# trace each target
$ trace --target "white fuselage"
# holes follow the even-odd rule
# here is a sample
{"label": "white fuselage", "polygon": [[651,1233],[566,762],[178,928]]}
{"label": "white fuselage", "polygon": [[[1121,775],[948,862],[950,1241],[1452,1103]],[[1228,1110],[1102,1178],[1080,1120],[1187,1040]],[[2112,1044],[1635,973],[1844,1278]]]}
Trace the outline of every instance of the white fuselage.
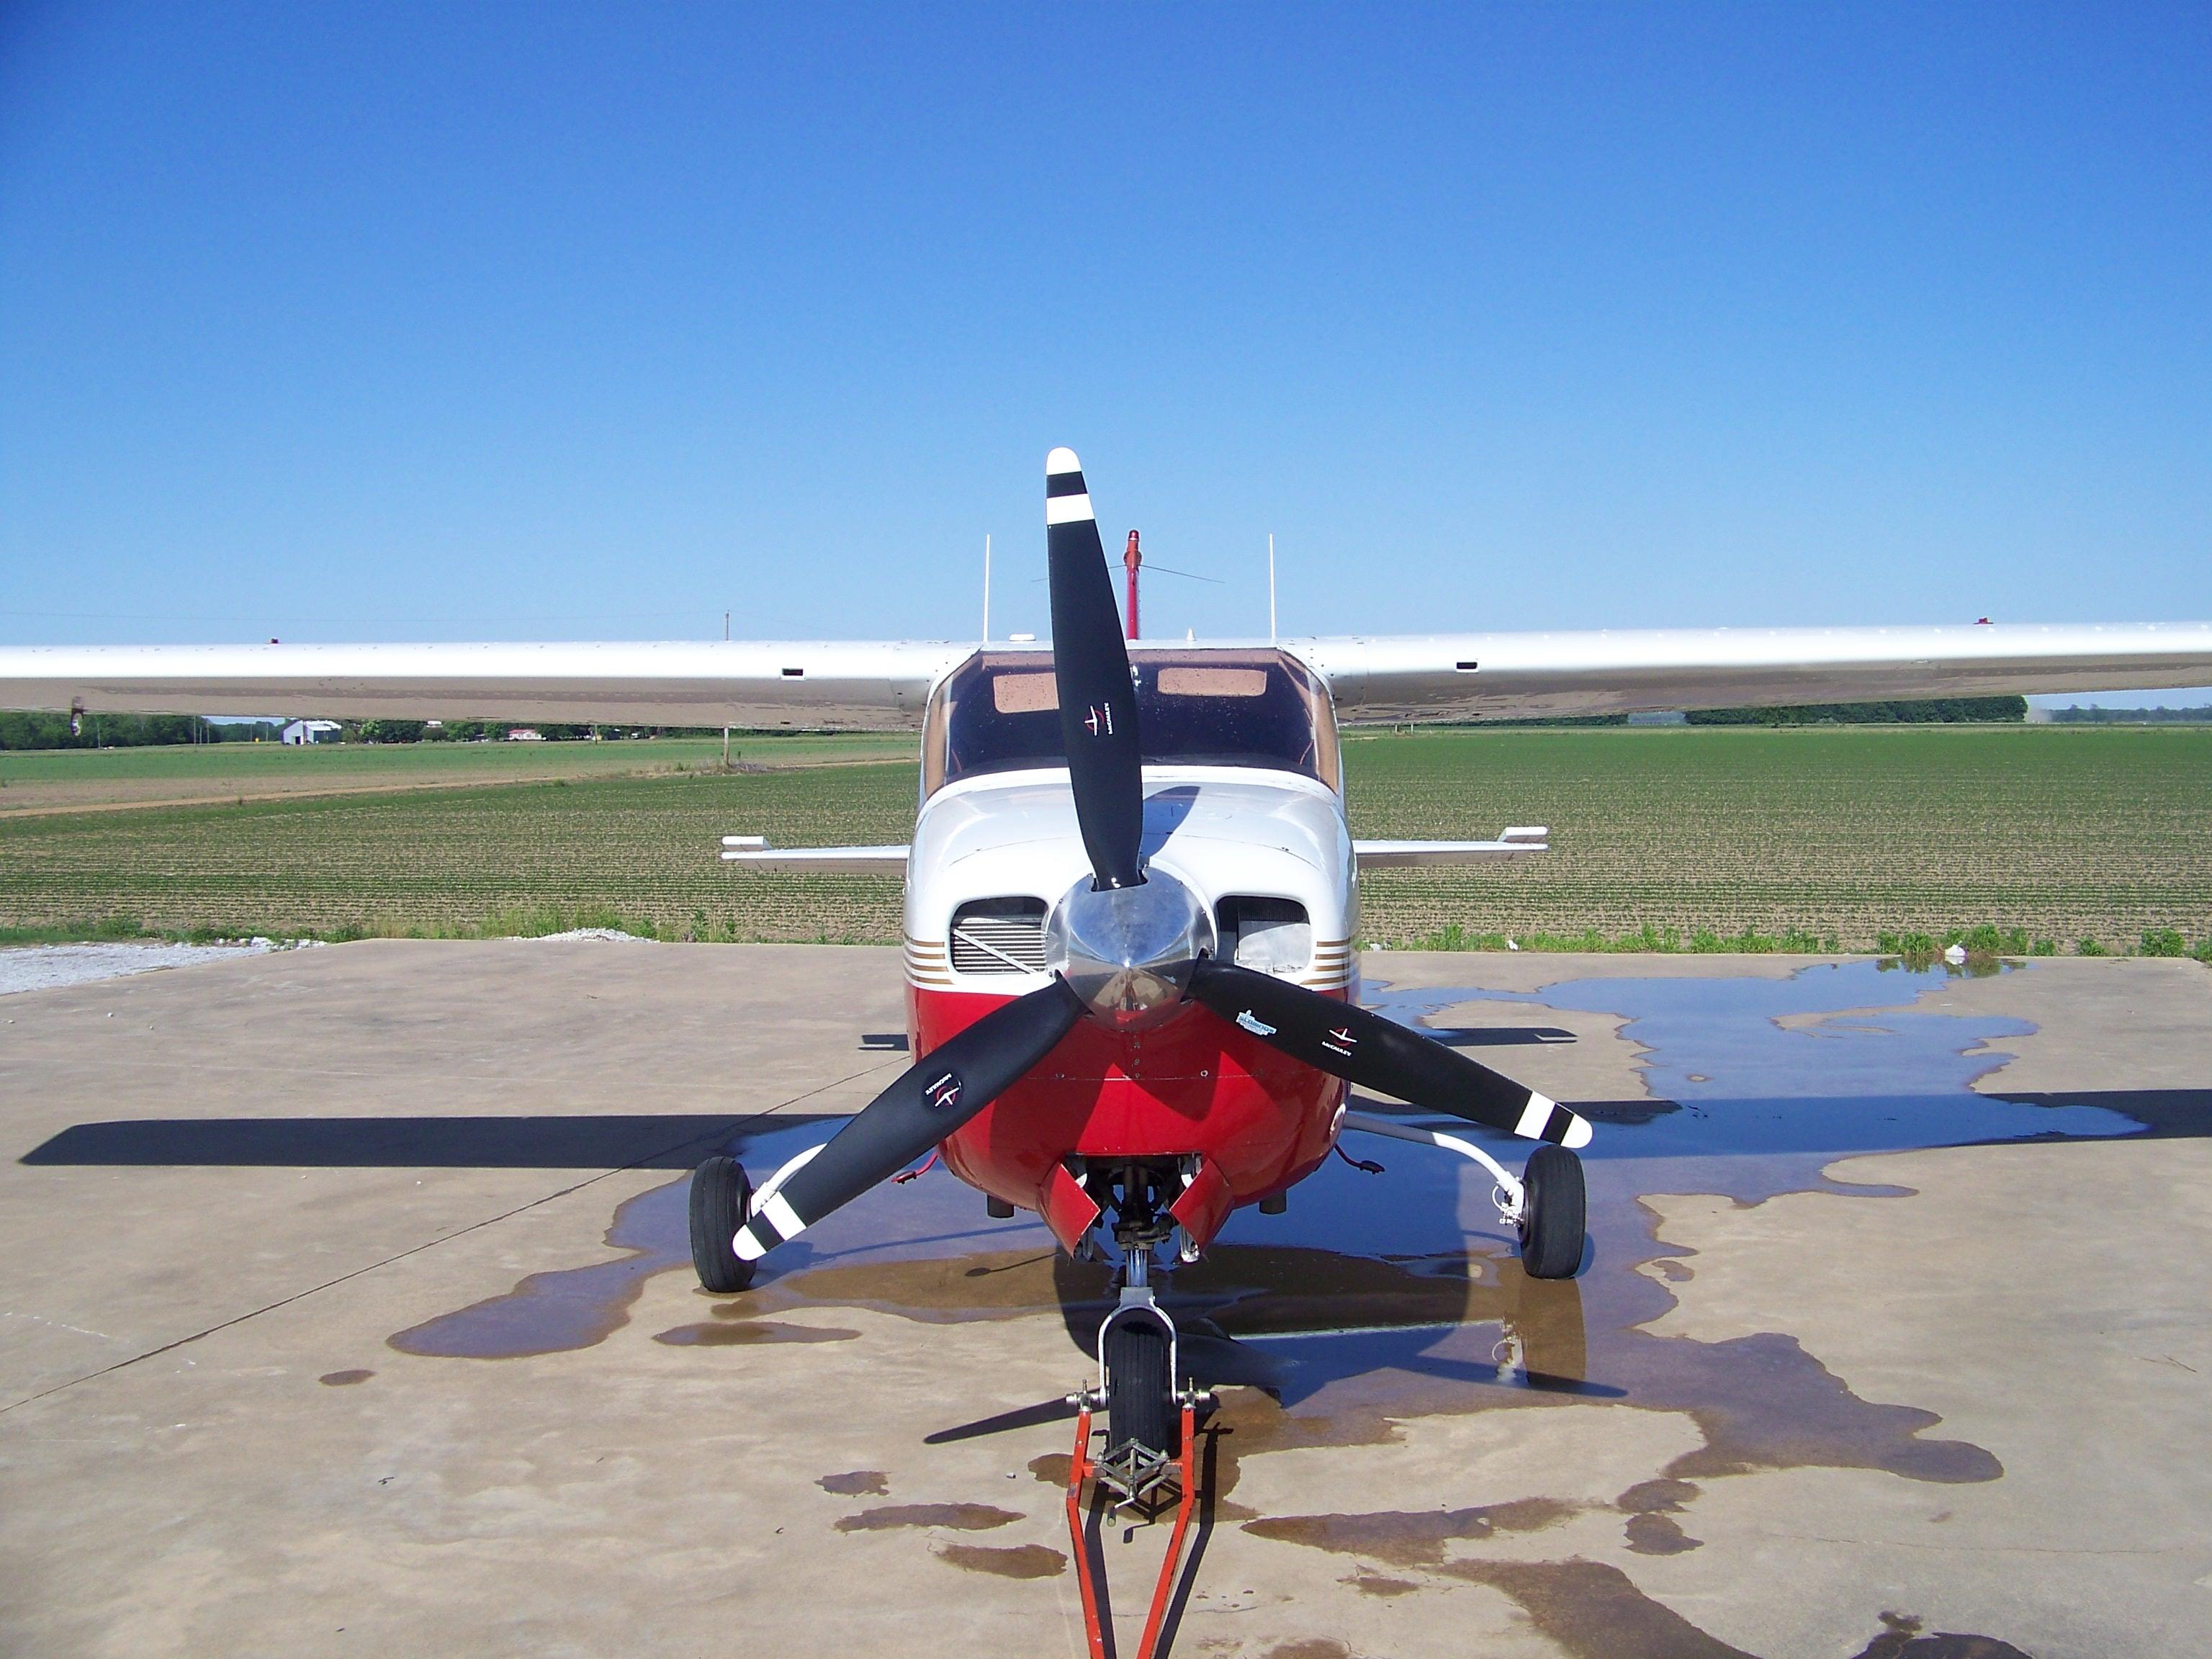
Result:
{"label": "white fuselage", "polygon": [[[1317,990],[1340,991],[1351,985],[1357,903],[1353,849],[1341,798],[1325,784],[1290,772],[1252,768],[1152,763],[1146,768],[1145,860],[1176,877],[1212,910],[1225,898],[1286,900],[1304,908],[1309,932],[1304,943],[1277,943],[1255,964]],[[949,950],[952,919],[963,903],[1009,896],[1032,897],[1049,909],[1076,884],[1091,879],[1066,769],[1041,768],[982,775],[947,784],[921,805],[908,860],[904,906],[908,979],[918,990],[1020,994],[1046,983],[1045,973],[963,973]]]}

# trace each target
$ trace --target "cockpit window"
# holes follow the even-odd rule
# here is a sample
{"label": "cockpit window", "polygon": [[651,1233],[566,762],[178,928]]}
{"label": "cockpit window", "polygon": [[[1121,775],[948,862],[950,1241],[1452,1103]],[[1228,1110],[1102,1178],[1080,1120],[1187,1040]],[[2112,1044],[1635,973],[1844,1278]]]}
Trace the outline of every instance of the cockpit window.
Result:
{"label": "cockpit window", "polygon": [[[1337,787],[1337,742],[1327,690],[1302,664],[1278,651],[1157,653],[1139,648],[1132,652],[1144,757],[1148,762],[1261,768],[1292,771]],[[1062,764],[1056,684],[1047,653],[1027,652],[989,652],[971,658],[948,678],[933,700],[925,740],[925,789],[930,793],[958,778],[998,771]]]}

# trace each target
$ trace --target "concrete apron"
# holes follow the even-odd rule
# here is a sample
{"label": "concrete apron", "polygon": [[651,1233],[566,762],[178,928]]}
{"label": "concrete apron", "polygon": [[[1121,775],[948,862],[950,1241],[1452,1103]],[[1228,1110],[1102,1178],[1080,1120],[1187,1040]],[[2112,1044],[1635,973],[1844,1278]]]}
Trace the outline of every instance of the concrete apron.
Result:
{"label": "concrete apron", "polygon": [[[0,998],[0,1648],[10,1653],[1080,1652],[1059,1497],[1069,1425],[1036,1409],[1079,1382],[1099,1285],[941,1173],[876,1192],[800,1240],[745,1297],[700,1293],[684,1246],[683,1170],[729,1145],[760,1173],[865,1102],[905,1060],[867,1037],[901,1028],[896,952],[823,947],[377,941]],[[1212,1516],[1175,1650],[1296,1656],[2152,1654],[2194,1650],[2212,1617],[2211,1274],[2212,977],[2193,963],[2059,961],[1979,979],[1792,959],[1384,955],[1366,959],[1371,1000],[1559,1098],[1605,1103],[1590,1164],[1593,1256],[1566,1286],[1525,1280],[1472,1172],[1395,1142],[1352,1146],[1386,1176],[1330,1164],[1276,1218],[1245,1212],[1172,1291],[1200,1380],[1224,1383]],[[1139,1529],[1105,1549],[1134,1604],[1158,1547]]]}

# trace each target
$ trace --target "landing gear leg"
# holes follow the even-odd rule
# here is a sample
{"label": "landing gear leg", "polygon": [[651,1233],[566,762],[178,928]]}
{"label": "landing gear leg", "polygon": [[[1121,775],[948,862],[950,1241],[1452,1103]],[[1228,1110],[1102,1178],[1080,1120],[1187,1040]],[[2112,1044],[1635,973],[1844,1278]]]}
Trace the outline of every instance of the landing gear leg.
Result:
{"label": "landing gear leg", "polygon": [[1439,1147],[1482,1165],[1494,1178],[1493,1197],[1502,1223],[1515,1229],[1521,1242],[1523,1268],[1534,1279],[1568,1279],[1578,1270],[1583,1252],[1586,1222],[1585,1188],[1581,1162],[1574,1152],[1554,1144],[1540,1145],[1518,1180],[1481,1146],[1455,1134],[1361,1114],[1345,1114],[1344,1128]]}

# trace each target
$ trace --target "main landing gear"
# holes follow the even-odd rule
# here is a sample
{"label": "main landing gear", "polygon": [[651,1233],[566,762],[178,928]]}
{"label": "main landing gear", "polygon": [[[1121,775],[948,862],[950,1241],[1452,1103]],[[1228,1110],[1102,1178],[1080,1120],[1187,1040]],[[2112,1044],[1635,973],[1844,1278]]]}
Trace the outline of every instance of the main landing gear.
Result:
{"label": "main landing gear", "polygon": [[1565,1147],[1547,1144],[1539,1146],[1527,1164],[1522,1183],[1522,1200],[1517,1221],[1524,1270],[1535,1279],[1571,1279],[1579,1268],[1584,1249],[1587,1195],[1579,1157]]}
{"label": "main landing gear", "polygon": [[723,1294],[743,1291],[751,1285],[756,1264],[741,1260],[734,1252],[734,1236],[751,1214],[752,1193],[749,1179],[737,1159],[720,1155],[708,1158],[693,1172],[689,1190],[689,1228],[692,1255],[701,1285],[709,1291]]}
{"label": "main landing gear", "polygon": [[1586,1190],[1581,1161],[1572,1151],[1548,1142],[1539,1146],[1518,1179],[1481,1148],[1459,1136],[1419,1127],[1399,1120],[1346,1112],[1342,1127],[1449,1150],[1484,1166],[1495,1179],[1492,1194],[1502,1222],[1515,1228],[1520,1241],[1523,1268],[1529,1277],[1542,1279],[1570,1279],[1578,1271],[1584,1251],[1586,1228]]}

